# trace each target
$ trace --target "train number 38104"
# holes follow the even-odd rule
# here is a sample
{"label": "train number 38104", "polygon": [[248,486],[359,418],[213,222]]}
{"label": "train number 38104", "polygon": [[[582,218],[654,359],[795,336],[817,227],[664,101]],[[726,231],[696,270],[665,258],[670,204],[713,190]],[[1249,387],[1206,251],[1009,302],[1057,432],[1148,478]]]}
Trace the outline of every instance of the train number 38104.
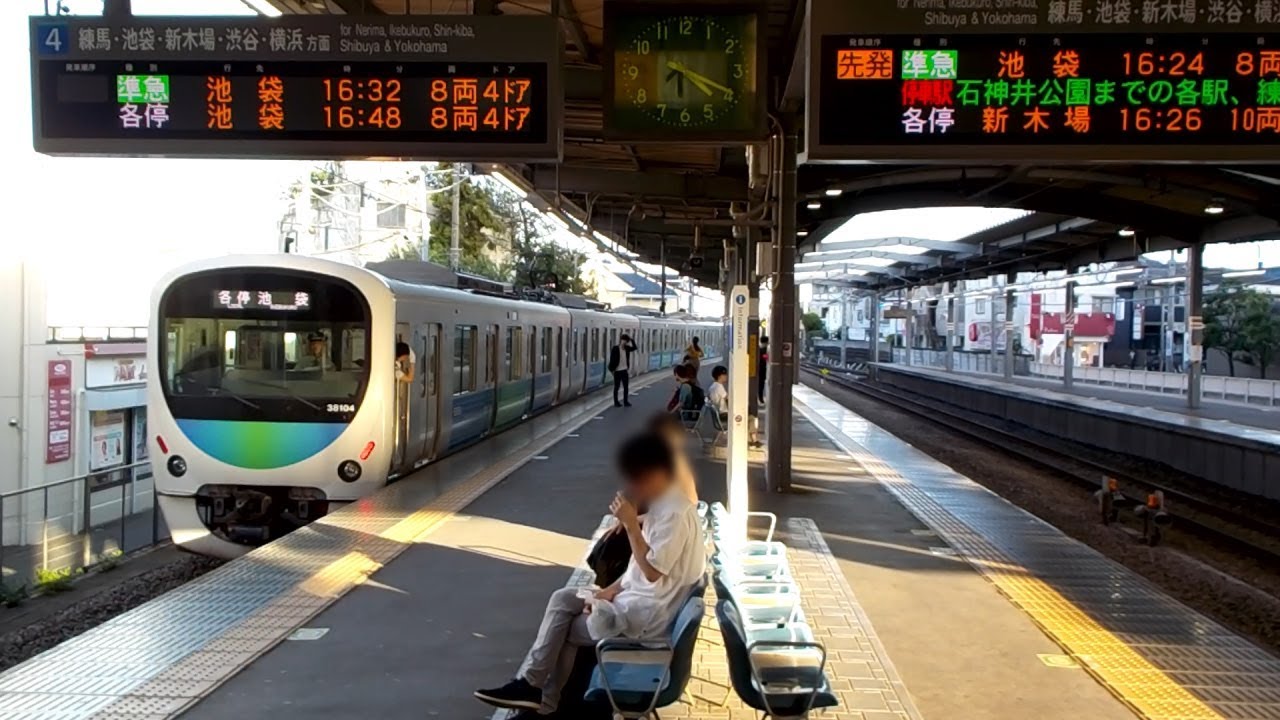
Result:
{"label": "train number 38104", "polygon": [[348,403],[331,403],[327,405],[327,412],[332,413],[343,413],[354,412],[356,409],[356,405]]}

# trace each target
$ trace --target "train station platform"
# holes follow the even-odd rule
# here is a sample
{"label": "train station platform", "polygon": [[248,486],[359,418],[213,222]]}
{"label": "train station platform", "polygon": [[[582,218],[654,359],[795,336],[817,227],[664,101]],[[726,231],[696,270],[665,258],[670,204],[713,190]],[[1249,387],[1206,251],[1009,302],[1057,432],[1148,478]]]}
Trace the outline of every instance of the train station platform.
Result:
{"label": "train station platform", "polygon": [[1067,389],[1060,380],[1045,378],[1016,376],[1011,379],[989,374],[965,372],[947,372],[934,369],[912,367],[909,369],[927,372],[939,372],[984,383],[997,383],[1125,405],[1130,405],[1210,421],[1216,421],[1280,432],[1280,406],[1252,406],[1237,402],[1226,402],[1204,397],[1200,408],[1190,409],[1183,395],[1131,388],[1116,387],[1091,383],[1077,383]]}
{"label": "train station platform", "polygon": [[[471,698],[472,688],[503,681],[517,670],[550,592],[588,581],[581,563],[617,484],[612,449],[656,413],[668,397],[665,378],[645,377],[632,408],[614,408],[606,396],[561,408],[436,465],[0,675],[0,717],[45,718],[345,718],[505,718]],[[808,621],[829,652],[828,676],[841,705],[821,716],[838,720],[999,719],[1015,717],[1280,718],[1280,661],[1159,592],[1156,588],[809,389],[796,386],[793,493],[765,494],[759,454],[753,453],[751,503],[778,514]],[[662,718],[755,719],[729,688],[723,644],[710,614],[701,629],[691,683],[682,701],[662,713]],[[696,455],[695,466],[704,500],[724,499],[724,467],[706,455]]]}
{"label": "train station platform", "polygon": [[1280,430],[1234,422],[1227,418],[1248,414],[1264,415],[1268,411],[1210,403],[1194,414],[1185,408],[1167,407],[1175,398],[1082,385],[1069,392],[1033,381],[1006,381],[1001,377],[882,363],[875,366],[877,383],[905,392],[1057,438],[1159,464],[1198,482],[1206,480],[1228,489],[1280,501]]}

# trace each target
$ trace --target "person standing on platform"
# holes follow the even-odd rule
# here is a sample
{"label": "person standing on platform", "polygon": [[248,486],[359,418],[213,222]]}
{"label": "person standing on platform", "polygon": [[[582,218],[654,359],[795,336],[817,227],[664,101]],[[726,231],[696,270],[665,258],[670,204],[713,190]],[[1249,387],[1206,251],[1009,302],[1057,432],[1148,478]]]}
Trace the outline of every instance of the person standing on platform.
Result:
{"label": "person standing on platform", "polygon": [[757,391],[759,404],[765,404],[766,398],[768,359],[768,337],[761,335],[759,342],[759,348],[757,362],[758,391]]}
{"label": "person standing on platform", "polygon": [[[629,395],[629,377],[632,364],[632,355],[638,349],[628,334],[624,333],[620,337],[618,343],[611,348],[608,368],[613,375],[614,382],[613,399],[616,407],[626,406],[630,408]],[[619,402],[618,388],[622,388],[622,398]]]}
{"label": "person standing on platform", "polygon": [[701,361],[705,354],[700,345],[700,341],[698,337],[693,337],[685,352],[686,360],[686,364],[689,364],[693,370],[695,383],[696,383]]}
{"label": "person standing on platform", "polygon": [[[597,603],[609,603],[622,620],[623,636],[643,641],[665,639],[672,621],[695,584],[700,581],[707,565],[698,513],[676,480],[672,451],[665,439],[649,432],[623,443],[617,460],[626,488],[615,497],[609,509],[623,527],[632,548],[632,557],[621,579],[586,599],[577,588],[562,588],[551,595],[537,637],[515,679],[501,687],[477,690],[474,697],[496,707],[529,711],[524,717],[534,717],[535,712],[550,714],[558,708],[560,694],[580,647],[592,646],[602,639],[589,633],[588,617]],[[643,511],[645,518],[643,525],[638,518]]]}

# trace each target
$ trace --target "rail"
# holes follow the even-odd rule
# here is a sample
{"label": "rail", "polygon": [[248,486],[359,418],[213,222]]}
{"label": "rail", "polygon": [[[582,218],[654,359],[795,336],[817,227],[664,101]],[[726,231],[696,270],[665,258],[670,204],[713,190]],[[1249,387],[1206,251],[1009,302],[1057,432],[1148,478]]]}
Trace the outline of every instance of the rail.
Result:
{"label": "rail", "polygon": [[155,497],[150,461],[143,461],[0,494],[0,580],[11,590],[37,582],[42,570],[75,573],[119,552],[130,552],[157,544],[170,536],[160,516]]}

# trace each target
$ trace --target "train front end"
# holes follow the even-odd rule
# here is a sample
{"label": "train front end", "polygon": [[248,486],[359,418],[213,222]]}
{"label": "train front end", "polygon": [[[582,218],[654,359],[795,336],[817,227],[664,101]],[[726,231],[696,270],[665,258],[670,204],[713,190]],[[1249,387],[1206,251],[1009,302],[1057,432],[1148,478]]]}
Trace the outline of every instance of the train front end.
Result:
{"label": "train front end", "polygon": [[336,504],[360,498],[385,484],[389,459],[383,397],[389,394],[393,341],[390,328],[382,338],[372,320],[379,304],[390,303],[389,291],[375,276],[357,268],[308,258],[270,257],[204,262],[185,268],[162,282],[155,293],[149,352],[150,373],[148,393],[151,450],[160,506],[175,542],[192,552],[226,558],[237,556],[325,515]]}

